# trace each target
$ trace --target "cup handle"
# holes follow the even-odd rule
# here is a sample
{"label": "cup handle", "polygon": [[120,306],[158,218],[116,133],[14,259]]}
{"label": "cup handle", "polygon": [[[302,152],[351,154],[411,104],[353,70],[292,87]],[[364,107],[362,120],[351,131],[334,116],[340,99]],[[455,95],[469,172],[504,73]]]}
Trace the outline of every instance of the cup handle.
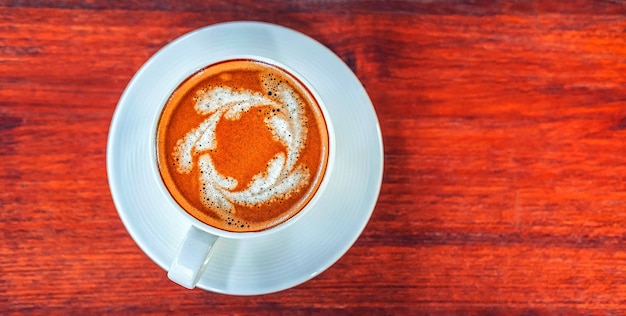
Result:
{"label": "cup handle", "polygon": [[182,286],[192,290],[195,287],[205,269],[213,251],[214,245],[218,237],[203,231],[192,225],[191,226],[178,250],[176,255],[168,271],[168,278]]}

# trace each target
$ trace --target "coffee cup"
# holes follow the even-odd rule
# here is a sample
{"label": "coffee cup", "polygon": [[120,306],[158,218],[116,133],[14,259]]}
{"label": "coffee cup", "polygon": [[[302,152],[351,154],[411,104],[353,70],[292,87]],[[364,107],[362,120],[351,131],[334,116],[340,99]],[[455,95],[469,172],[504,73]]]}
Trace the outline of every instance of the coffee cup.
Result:
{"label": "coffee cup", "polygon": [[302,218],[314,207],[316,200],[324,190],[326,174],[332,170],[333,154],[333,128],[322,100],[307,81],[286,65],[258,56],[234,56],[206,66],[187,77],[177,86],[163,105],[155,130],[155,162],[161,179],[161,192],[176,203],[179,212],[191,225],[168,271],[168,278],[187,288],[194,288],[211,256],[216,241],[220,238],[253,238],[277,232]]}

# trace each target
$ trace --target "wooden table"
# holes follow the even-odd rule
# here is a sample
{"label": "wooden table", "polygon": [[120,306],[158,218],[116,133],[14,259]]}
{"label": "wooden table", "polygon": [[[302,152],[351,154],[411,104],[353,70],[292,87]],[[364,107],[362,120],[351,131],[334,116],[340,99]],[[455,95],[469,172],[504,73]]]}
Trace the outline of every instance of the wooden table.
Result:
{"label": "wooden table", "polygon": [[[0,314],[144,314],[148,313],[223,314],[289,312],[295,314],[531,314],[626,313],[626,4],[622,1],[571,1],[566,4],[538,1],[395,1],[391,2],[336,0],[310,2],[252,1],[225,3],[150,1],[45,1],[0,1]],[[179,287],[137,247],[122,225],[109,194],[105,164],[107,132],[114,108],[129,79],[152,54],[176,37],[202,26],[231,20],[258,20],[280,24],[305,33],[326,45],[348,64],[365,86],[379,115],[385,147],[384,181],[379,201],[367,227],[352,249],[333,266],[309,282],[288,290],[263,296],[235,297]]]}

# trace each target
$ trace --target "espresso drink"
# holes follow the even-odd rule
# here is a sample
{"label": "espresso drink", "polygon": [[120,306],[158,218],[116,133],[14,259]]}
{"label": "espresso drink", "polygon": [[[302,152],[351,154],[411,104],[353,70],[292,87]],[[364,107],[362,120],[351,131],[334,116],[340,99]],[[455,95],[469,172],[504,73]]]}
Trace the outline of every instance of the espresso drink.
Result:
{"label": "espresso drink", "polygon": [[288,72],[278,67],[259,61],[238,59],[221,62],[202,69],[185,80],[171,95],[164,107],[157,128],[157,156],[160,173],[166,187],[178,204],[188,213],[204,223],[223,230],[240,232],[265,230],[284,222],[302,210],[316,192],[324,175],[328,158],[328,132],[324,118],[317,102],[305,86]]}

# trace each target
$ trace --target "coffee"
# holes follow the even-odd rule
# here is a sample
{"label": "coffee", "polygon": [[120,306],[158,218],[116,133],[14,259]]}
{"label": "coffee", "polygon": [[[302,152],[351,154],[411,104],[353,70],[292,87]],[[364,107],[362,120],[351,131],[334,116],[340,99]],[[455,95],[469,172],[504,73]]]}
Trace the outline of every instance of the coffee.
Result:
{"label": "coffee", "polygon": [[213,64],[193,74],[177,87],[165,104],[158,123],[156,141],[158,165],[163,182],[174,199],[186,212],[204,223],[223,230],[240,232],[265,230],[284,222],[302,210],[315,194],[324,176],[328,157],[328,130],[318,103],[307,88],[296,78],[284,69],[264,62],[244,59],[236,59]]}

